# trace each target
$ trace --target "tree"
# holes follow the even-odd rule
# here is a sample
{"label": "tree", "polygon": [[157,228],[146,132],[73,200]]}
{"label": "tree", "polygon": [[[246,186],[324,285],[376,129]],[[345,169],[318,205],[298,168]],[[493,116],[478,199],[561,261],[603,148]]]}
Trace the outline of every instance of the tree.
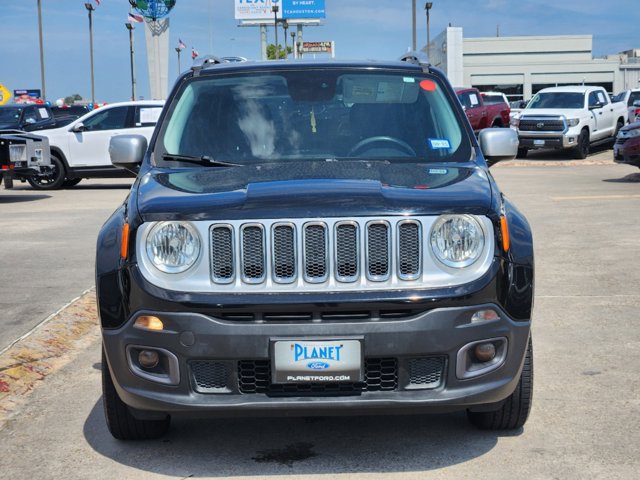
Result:
{"label": "tree", "polygon": [[[287,54],[291,54],[293,51],[291,47],[287,46],[285,51],[284,47],[279,44],[279,53],[278,58],[283,59],[287,58]],[[276,59],[276,48],[274,44],[269,44],[267,47],[267,59],[272,60]]]}
{"label": "tree", "polygon": [[82,98],[78,93],[71,95],[64,98],[64,101],[65,105],[72,105],[75,101],[82,100]]}

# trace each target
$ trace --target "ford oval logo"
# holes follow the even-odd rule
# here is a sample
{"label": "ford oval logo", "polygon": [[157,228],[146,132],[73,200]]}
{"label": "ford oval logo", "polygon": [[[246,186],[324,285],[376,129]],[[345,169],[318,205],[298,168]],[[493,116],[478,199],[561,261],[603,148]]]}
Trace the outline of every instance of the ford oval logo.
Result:
{"label": "ford oval logo", "polygon": [[325,362],[317,361],[313,361],[315,362],[308,362],[307,367],[313,370],[324,370],[329,368],[329,364]]}

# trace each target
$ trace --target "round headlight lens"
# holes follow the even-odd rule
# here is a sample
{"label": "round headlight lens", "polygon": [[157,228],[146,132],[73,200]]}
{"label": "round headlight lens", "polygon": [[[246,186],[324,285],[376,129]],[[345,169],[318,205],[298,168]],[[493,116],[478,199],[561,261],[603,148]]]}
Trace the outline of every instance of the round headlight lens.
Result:
{"label": "round headlight lens", "polygon": [[430,238],[431,248],[436,258],[445,265],[456,268],[467,267],[479,259],[484,247],[484,233],[478,221],[472,215],[442,215],[434,224],[431,230]]}
{"label": "round headlight lens", "polygon": [[199,256],[200,252],[200,239],[198,234],[194,227],[189,224],[180,222],[162,222],[155,226],[148,235],[146,243],[146,249],[147,255],[152,264],[161,271],[167,273],[178,273],[186,271],[195,263]]}

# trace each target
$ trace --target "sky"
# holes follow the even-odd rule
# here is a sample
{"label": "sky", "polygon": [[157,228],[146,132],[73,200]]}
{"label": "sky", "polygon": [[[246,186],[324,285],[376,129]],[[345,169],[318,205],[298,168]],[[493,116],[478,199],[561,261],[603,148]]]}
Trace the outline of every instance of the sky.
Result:
{"label": "sky", "polygon": [[[593,55],[598,57],[640,47],[638,24],[640,13],[630,6],[638,0],[610,0],[605,3],[600,0],[561,1],[555,0],[434,0],[430,15],[430,34],[432,39],[450,25],[463,28],[464,38],[500,36],[541,35],[593,35]],[[325,0],[326,17],[320,26],[305,27],[304,41],[336,41],[336,59],[396,59],[410,47],[412,42],[412,0]],[[260,60],[260,35],[257,27],[240,27],[234,17],[234,0],[178,0],[170,16],[170,36],[169,89],[179,74],[176,48],[179,38],[188,46],[181,54],[181,66],[184,71],[191,63],[190,55],[192,47],[202,55],[237,56]],[[85,0],[41,0],[46,96],[49,101],[75,94],[91,99],[89,24]],[[96,9],[93,13],[93,28],[95,96],[98,103],[128,100],[131,94],[129,38],[126,26],[129,2],[122,0],[91,0]],[[0,83],[9,90],[41,88],[41,78],[37,8],[37,0],[0,0]],[[142,24],[135,24],[134,39],[138,97],[149,98],[146,45]],[[427,43],[425,1],[417,0],[417,45],[420,49]],[[268,28],[268,43],[274,43],[274,30]],[[279,29],[279,40],[282,45],[282,29]]]}

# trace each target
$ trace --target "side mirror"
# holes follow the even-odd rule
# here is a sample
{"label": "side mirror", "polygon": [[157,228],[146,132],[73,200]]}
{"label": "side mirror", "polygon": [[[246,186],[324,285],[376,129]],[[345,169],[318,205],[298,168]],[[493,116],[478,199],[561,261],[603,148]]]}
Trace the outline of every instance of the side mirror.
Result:
{"label": "side mirror", "polygon": [[128,170],[137,173],[138,169],[141,164],[148,146],[146,137],[139,135],[119,135],[111,137],[109,145],[109,153],[111,161],[114,166]]}
{"label": "side mirror", "polygon": [[72,127],[71,131],[75,132],[76,133],[80,133],[86,130],[86,128],[82,122],[80,122],[78,123]]}
{"label": "side mirror", "polygon": [[515,158],[517,154],[519,144],[517,132],[510,128],[487,128],[480,131],[479,136],[480,147],[487,163],[490,166],[500,161],[507,160],[511,160]]}

